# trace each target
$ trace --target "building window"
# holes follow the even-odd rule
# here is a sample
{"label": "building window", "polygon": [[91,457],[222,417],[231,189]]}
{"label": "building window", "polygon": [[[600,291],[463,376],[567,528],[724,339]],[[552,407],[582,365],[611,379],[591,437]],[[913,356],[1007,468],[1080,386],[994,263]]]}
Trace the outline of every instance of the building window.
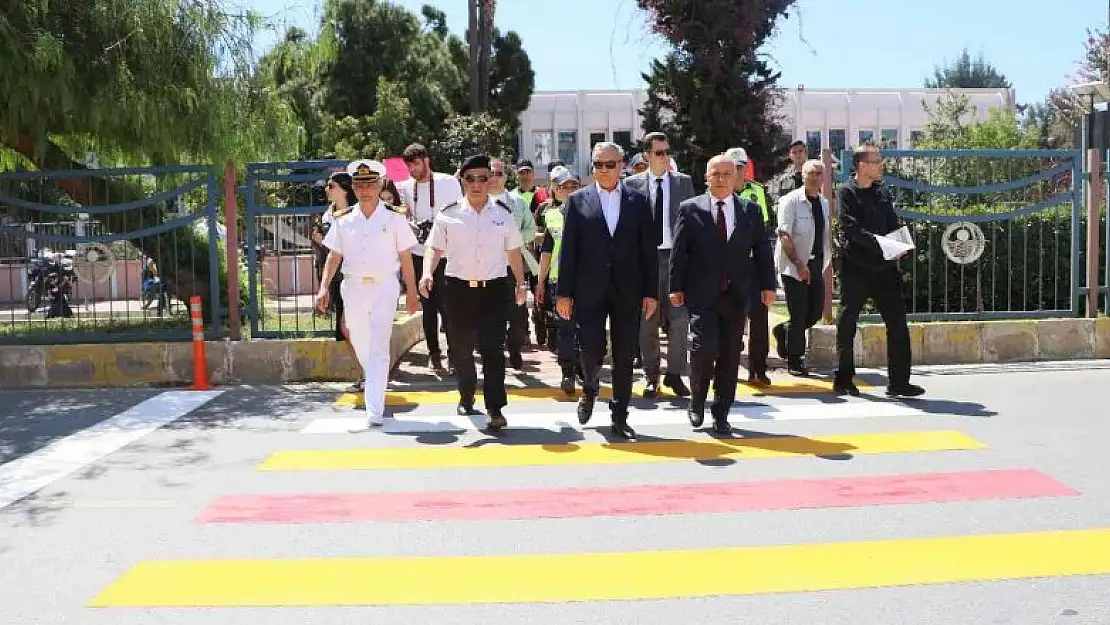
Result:
{"label": "building window", "polygon": [[872,142],[874,138],[874,134],[872,130],[859,130],[858,135],[858,145],[861,146],[868,142]]}
{"label": "building window", "polygon": [[630,130],[619,130],[613,132],[613,142],[622,147],[626,154],[626,158],[630,158],[633,149],[632,134]]}
{"label": "building window", "polygon": [[821,130],[809,130],[806,134],[806,146],[808,158],[813,159],[820,158],[822,143]]}
{"label": "building window", "polygon": [[916,146],[924,137],[924,132],[920,130],[912,130],[910,136],[910,140],[911,146]]}
{"label": "building window", "polygon": [[898,129],[890,128],[885,128],[881,130],[881,147],[888,149],[898,149],[898,136],[899,132]]}
{"label": "building window", "polygon": [[591,132],[589,136],[589,149],[592,150],[594,146],[598,144],[607,140],[607,135],[605,131],[598,132]]}
{"label": "building window", "polygon": [[554,149],[552,132],[548,131],[533,132],[533,155],[532,160],[535,167],[539,169],[545,168],[546,164],[554,160]]}
{"label": "building window", "polygon": [[575,167],[577,163],[577,135],[576,131],[558,131],[558,143],[557,148],[558,160],[562,161],[565,165],[571,168]]}
{"label": "building window", "polygon": [[829,147],[833,152],[833,156],[839,160],[841,156],[841,152],[846,148],[846,131],[842,128],[835,128],[828,131],[829,141]]}

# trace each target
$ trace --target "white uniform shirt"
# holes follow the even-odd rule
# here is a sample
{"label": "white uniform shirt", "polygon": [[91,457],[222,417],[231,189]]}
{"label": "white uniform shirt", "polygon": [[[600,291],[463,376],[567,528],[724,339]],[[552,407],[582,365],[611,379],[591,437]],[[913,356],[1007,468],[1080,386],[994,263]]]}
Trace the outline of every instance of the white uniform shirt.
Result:
{"label": "white uniform shirt", "polygon": [[[435,215],[443,208],[462,199],[463,195],[460,181],[450,174],[433,172],[431,184],[435,184],[435,205],[431,204],[430,183],[424,182],[417,185],[415,180],[410,178],[397,185],[403,205],[408,206],[416,224],[427,221],[434,221]],[[413,255],[424,256],[424,248],[418,244],[412,248]]]}
{"label": "white uniform shirt", "polygon": [[363,213],[357,203],[349,213],[335,219],[323,242],[325,246],[343,256],[342,274],[346,277],[369,277],[386,282],[391,281],[396,282],[395,275],[400,268],[399,253],[411,248],[417,241],[408,223],[406,217],[387,208],[383,202],[379,202],[378,207],[368,219]]}
{"label": "white uniform shirt", "polygon": [[711,195],[709,197],[709,211],[714,223],[716,223],[717,213],[717,202],[721,201],[725,202],[722,208],[724,214],[726,226],[726,237],[730,239],[735,229],[736,221],[736,217],[734,205],[734,197],[732,194],[720,201]]}
{"label": "white uniform shirt", "polygon": [[444,210],[437,215],[427,242],[429,246],[443,252],[447,258],[445,275],[468,281],[497,279],[507,275],[508,256],[506,251],[521,248],[522,240],[510,208],[504,208],[490,198],[481,212],[474,210],[464,198],[455,205]]}

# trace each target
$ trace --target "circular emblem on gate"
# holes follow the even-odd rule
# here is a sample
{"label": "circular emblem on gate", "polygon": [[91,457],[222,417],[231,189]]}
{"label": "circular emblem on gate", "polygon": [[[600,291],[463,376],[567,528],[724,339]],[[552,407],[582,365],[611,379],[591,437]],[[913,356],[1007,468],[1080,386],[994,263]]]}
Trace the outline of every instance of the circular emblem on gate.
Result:
{"label": "circular emblem on gate", "polygon": [[970,264],[979,259],[985,248],[985,237],[980,227],[971,222],[958,222],[950,224],[945,230],[941,240],[943,251],[949,260],[957,264]]}

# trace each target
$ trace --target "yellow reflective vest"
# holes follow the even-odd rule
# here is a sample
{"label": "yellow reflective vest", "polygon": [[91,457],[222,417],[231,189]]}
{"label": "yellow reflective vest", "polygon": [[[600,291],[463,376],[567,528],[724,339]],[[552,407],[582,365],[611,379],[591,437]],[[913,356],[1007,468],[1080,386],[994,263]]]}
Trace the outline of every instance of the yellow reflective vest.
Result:
{"label": "yellow reflective vest", "polygon": [[739,194],[741,198],[756,202],[760,207],[763,218],[765,224],[770,224],[770,217],[765,189],[760,183],[749,180]]}
{"label": "yellow reflective vest", "polygon": [[552,282],[557,281],[559,274],[559,261],[565,217],[560,206],[553,205],[544,211],[543,217],[546,229],[551,235],[553,239],[553,249],[551,255],[551,261],[548,274],[548,280]]}

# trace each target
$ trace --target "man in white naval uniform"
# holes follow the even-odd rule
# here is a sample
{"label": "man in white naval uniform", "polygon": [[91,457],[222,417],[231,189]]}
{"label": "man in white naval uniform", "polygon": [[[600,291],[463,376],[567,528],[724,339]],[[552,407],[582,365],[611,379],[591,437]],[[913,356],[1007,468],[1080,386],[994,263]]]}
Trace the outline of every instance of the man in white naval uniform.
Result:
{"label": "man in white naval uniform", "polygon": [[[459,168],[466,195],[462,200],[446,207],[437,215],[428,239],[420,285],[421,296],[426,297],[434,287],[434,273],[442,256],[447,258],[443,293],[450,331],[447,338],[460,398],[457,410],[460,416],[475,416],[474,405],[477,383],[474,355],[475,346],[479,349],[483,364],[483,392],[489,432],[498,432],[508,425],[501,409],[507,404],[505,385],[505,343],[508,312],[506,302],[512,291],[517,306],[524,306],[526,290],[521,252],[522,240],[510,207],[489,197],[491,165],[489,156],[477,155],[467,159]],[[510,267],[515,281],[515,289],[507,274]]]}
{"label": "man in white naval uniform", "polygon": [[419,307],[411,249],[417,242],[406,216],[379,200],[387,169],[381,162],[361,159],[348,165],[358,203],[346,214],[336,219],[323,242],[330,251],[325,263],[320,290],[316,298],[318,308],[326,311],[329,297],[327,286],[342,262],[343,279],[341,291],[345,306],[345,316],[351,343],[365,374],[365,407],[369,426],[382,425],[385,414],[385,396],[389,367],[389,344],[400,288],[395,275],[400,268],[406,287],[406,310],[413,314]]}

